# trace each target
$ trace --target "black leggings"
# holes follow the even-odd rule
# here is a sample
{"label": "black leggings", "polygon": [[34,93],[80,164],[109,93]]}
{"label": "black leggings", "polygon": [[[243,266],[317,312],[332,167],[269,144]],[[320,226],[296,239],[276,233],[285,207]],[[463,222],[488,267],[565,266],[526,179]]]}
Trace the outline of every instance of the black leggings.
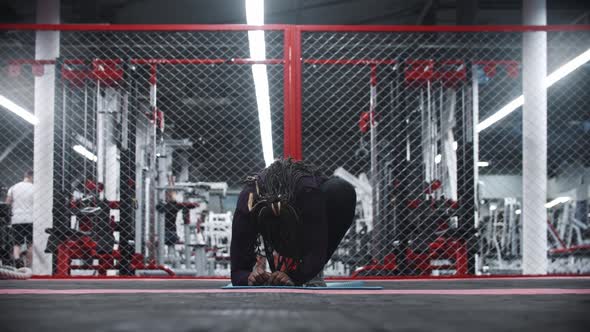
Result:
{"label": "black leggings", "polygon": [[328,225],[328,239],[327,258],[325,264],[330,259],[353,222],[355,216],[356,200],[356,193],[354,187],[349,183],[337,177],[332,177],[323,183],[320,187],[321,192],[325,194],[326,210]]}

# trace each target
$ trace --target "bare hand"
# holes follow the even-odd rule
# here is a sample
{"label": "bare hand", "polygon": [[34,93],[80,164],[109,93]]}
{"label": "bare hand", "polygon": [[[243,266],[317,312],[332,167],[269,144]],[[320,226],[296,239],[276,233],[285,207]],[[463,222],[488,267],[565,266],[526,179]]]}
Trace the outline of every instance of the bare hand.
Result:
{"label": "bare hand", "polygon": [[250,274],[248,278],[248,285],[251,286],[258,286],[267,284],[268,281],[271,275],[267,272],[261,269],[254,269],[254,271],[250,273]]}
{"label": "bare hand", "polygon": [[294,283],[286,273],[279,271],[275,272],[273,272],[270,276],[268,283],[269,285],[278,286],[294,286]]}

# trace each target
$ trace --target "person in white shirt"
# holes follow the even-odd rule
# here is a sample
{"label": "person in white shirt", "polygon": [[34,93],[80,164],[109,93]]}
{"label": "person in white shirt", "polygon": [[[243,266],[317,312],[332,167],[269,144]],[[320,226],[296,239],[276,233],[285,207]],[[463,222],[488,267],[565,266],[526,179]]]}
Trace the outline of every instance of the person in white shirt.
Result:
{"label": "person in white shirt", "polygon": [[13,250],[14,260],[20,260],[21,252],[21,246],[26,244],[27,248],[25,266],[30,267],[32,260],[33,225],[33,171],[27,171],[24,176],[24,180],[16,184],[9,189],[7,194],[6,203],[11,205],[12,211],[11,226],[13,230],[15,245]]}

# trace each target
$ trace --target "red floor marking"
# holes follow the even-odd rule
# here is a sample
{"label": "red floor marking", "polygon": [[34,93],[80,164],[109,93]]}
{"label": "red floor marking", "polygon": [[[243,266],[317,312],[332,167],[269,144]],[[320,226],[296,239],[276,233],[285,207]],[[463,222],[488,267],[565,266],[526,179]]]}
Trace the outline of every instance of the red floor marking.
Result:
{"label": "red floor marking", "polygon": [[328,277],[324,279],[327,281],[354,281],[377,282],[444,282],[467,281],[517,281],[521,280],[525,281],[530,280],[590,280],[590,276],[535,276],[495,277],[489,277],[468,277],[464,278],[452,277],[447,277],[403,278],[361,278],[357,279],[349,278],[332,278]]}
{"label": "red floor marking", "polygon": [[47,281],[139,281],[169,281],[223,281],[230,280],[230,277],[176,277],[148,277],[108,276],[104,277],[96,276],[73,276],[63,277],[43,276],[33,275],[30,280]]}
{"label": "red floor marking", "polygon": [[48,282],[169,282],[167,281],[174,282],[231,282],[231,278],[219,279],[216,278],[212,279],[201,279],[179,278],[119,278],[121,279],[115,277],[111,278],[43,278],[37,277],[28,280]]}
{"label": "red floor marking", "polygon": [[232,293],[281,293],[304,294],[341,295],[586,295],[590,295],[590,289],[570,289],[548,288],[511,288],[507,289],[445,289],[439,290],[435,289],[421,290],[316,290],[294,289],[64,289],[60,290],[56,289],[0,289],[0,295],[60,295],[101,294],[209,294]]}
{"label": "red floor marking", "polygon": [[[590,276],[585,275],[579,276],[560,276],[548,275],[546,276],[484,276],[460,277],[375,277],[361,278],[339,277],[325,277],[326,281],[357,281],[380,282],[427,282],[472,281],[505,280],[512,280],[516,281],[521,280],[590,280]],[[46,281],[90,281],[131,281],[129,282],[144,281],[152,282],[159,281],[230,281],[229,277],[115,277],[94,277],[78,276],[61,278],[40,276],[34,276],[31,280]]]}

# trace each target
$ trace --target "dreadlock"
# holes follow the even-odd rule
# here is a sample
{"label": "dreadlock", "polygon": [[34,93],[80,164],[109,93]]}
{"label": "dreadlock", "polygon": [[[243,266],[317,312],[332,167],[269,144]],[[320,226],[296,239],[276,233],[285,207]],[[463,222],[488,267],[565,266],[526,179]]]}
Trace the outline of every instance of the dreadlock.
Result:
{"label": "dreadlock", "polygon": [[[260,247],[264,244],[265,255],[272,271],[285,269],[292,270],[301,266],[303,243],[303,229],[300,217],[301,213],[296,209],[295,202],[297,185],[302,178],[308,176],[321,176],[320,172],[314,167],[302,161],[295,161],[291,158],[275,161],[268,167],[255,176],[248,177],[246,182],[255,184],[256,192],[249,206],[256,219],[261,239],[257,240],[256,250],[259,255],[262,251]],[[273,252],[279,253],[278,263],[275,265]]]}
{"label": "dreadlock", "polygon": [[260,194],[263,198],[283,201],[293,203],[295,198],[296,187],[301,178],[307,176],[316,176],[320,174],[314,167],[302,161],[294,161],[292,158],[275,161],[267,168],[262,171],[259,176],[265,180],[260,187]]}

